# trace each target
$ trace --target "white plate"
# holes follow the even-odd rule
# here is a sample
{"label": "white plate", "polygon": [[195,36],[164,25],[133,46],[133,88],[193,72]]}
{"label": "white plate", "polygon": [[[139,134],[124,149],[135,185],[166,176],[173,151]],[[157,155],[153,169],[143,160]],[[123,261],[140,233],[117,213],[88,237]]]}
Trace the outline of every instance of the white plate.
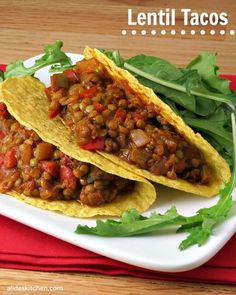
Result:
{"label": "white plate", "polygon": [[[53,212],[42,210],[26,204],[6,195],[1,195],[1,200],[0,213],[8,217],[41,231],[73,244],[87,249],[105,256],[130,264],[153,270],[172,272],[177,272],[189,270],[199,266],[204,263],[216,254],[236,231],[236,209],[235,207],[227,220],[216,228],[214,234],[205,245],[201,247],[195,246],[183,251],[178,250],[178,245],[186,236],[185,232],[177,234],[173,231],[160,231],[160,234],[139,237],[117,238],[108,238],[85,235],[78,235],[73,232],[78,224],[85,224],[91,226],[95,225],[95,219],[83,219],[67,217]],[[156,210],[163,214],[172,204],[176,204],[179,213],[189,216],[195,213],[199,208],[211,206],[217,202],[218,198],[207,199],[160,186],[156,203],[147,213],[147,215],[152,211]],[[37,77],[47,85],[49,84],[49,75],[47,69],[43,69],[37,72]],[[73,54],[69,54],[74,62],[82,58],[82,55]],[[28,60],[25,64],[29,67],[38,56]],[[234,191],[234,199],[236,199],[236,188]]]}

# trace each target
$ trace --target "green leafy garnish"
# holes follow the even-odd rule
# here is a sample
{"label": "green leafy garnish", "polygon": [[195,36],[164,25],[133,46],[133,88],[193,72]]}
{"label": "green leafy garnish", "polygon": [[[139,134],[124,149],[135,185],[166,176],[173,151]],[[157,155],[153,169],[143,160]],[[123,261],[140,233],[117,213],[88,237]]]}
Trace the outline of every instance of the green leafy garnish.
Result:
{"label": "green leafy garnish", "polygon": [[231,92],[229,86],[229,80],[219,78],[219,68],[216,64],[216,58],[217,54],[212,52],[206,52],[202,53],[198,56],[192,61],[190,63],[187,67],[187,69],[194,69],[198,72],[202,79],[208,86],[209,87],[214,90],[224,94],[230,94]]}
{"label": "green leafy garnish", "polygon": [[62,72],[66,70],[71,69],[76,65],[72,64],[68,65],[70,64],[61,65],[63,64],[55,64],[54,66],[53,64],[49,70],[50,73],[58,72]]}
{"label": "green leafy garnish", "polygon": [[[182,76],[180,76],[176,79],[173,79],[173,75],[171,71],[173,71],[173,66],[169,72],[168,68],[161,71],[153,66],[148,66],[147,61],[148,58],[152,59],[158,59],[158,63],[157,67],[159,67],[160,62],[159,58],[145,56],[142,62],[139,61],[142,59],[143,55],[140,56],[136,56],[132,58],[125,61],[124,66],[126,69],[133,73],[135,73],[137,78],[142,77],[141,83],[145,85],[149,81],[156,83],[156,92],[163,94],[167,97],[171,99],[168,94],[162,93],[162,90],[159,90],[159,86],[161,86],[178,91],[181,93],[185,93],[189,96],[193,96],[196,101],[196,96],[202,98],[208,99],[219,102],[228,104],[232,106],[233,109],[234,105],[236,108],[236,100],[235,102],[236,94],[235,96],[231,90],[226,95],[224,88],[223,92],[213,91],[206,86],[206,75],[201,76],[201,71],[196,71],[196,69],[187,68],[183,71],[179,70]],[[193,70],[194,72],[194,83],[186,85],[186,80],[189,76],[193,77]],[[211,78],[209,81],[209,85],[214,85]],[[163,71],[167,77],[169,74],[169,78],[163,78]],[[225,83],[221,83],[223,84],[225,89]],[[167,62],[163,61],[164,65]],[[224,79],[217,78],[223,81]],[[196,80],[196,75],[198,77]],[[219,81],[217,85],[218,87]],[[149,85],[146,86],[150,87]]]}
{"label": "green leafy garnish", "polygon": [[91,234],[110,237],[115,236],[127,236],[144,234],[149,233],[155,231],[160,228],[167,226],[174,225],[177,219],[181,219],[181,216],[177,212],[175,206],[172,206],[166,213],[162,215],[155,212],[151,214],[149,218],[140,215],[136,209],[132,209],[128,211],[124,212],[120,221],[117,221],[108,219],[107,221],[97,220],[97,224],[96,227],[91,227],[78,225],[77,230],[76,228],[76,233]]}
{"label": "green leafy garnish", "polygon": [[232,197],[233,190],[236,185],[236,155],[235,157],[236,149],[236,137],[235,116],[233,112],[231,116],[233,131],[234,161],[234,168],[231,179],[228,183],[224,184],[220,191],[218,202],[212,207],[200,209],[194,216],[188,217],[183,216],[178,213],[175,206],[173,206],[163,214],[153,212],[148,218],[138,213],[136,209],[129,210],[123,213],[121,219],[117,221],[115,220],[109,219],[105,221],[97,220],[95,228],[81,225],[78,225],[75,232],[78,234],[90,234],[107,237],[123,237],[154,233],[160,229],[177,228],[177,232],[187,232],[188,236],[183,240],[179,246],[179,250],[184,250],[191,246],[196,244],[200,246],[204,244],[214,232],[214,228],[218,223],[227,218],[228,215],[235,202]]}
{"label": "green leafy garnish", "polygon": [[4,79],[17,76],[25,76],[29,75],[30,76],[34,74],[35,72],[44,67],[50,65],[54,65],[54,68],[59,66],[64,68],[67,67],[67,68],[71,66],[72,64],[71,60],[61,49],[63,45],[63,41],[57,41],[53,44],[44,46],[44,50],[45,54],[42,57],[35,61],[34,65],[30,67],[26,68],[22,60],[18,60],[14,63],[8,65],[5,73],[4,74]]}

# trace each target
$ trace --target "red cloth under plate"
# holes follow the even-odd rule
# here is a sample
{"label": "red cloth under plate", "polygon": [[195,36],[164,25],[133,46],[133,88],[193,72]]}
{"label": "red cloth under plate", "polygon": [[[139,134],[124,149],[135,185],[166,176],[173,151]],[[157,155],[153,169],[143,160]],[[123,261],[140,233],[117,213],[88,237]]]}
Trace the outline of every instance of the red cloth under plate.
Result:
{"label": "red cloth under plate", "polygon": [[[236,245],[236,235],[234,235],[228,243],[212,259],[202,266],[190,271],[178,273],[166,273],[148,270],[133,266],[107,258],[68,243],[33,229],[3,216],[0,216],[0,267],[5,268],[31,270],[50,271],[76,271],[96,273],[110,275],[128,275],[143,278],[167,280],[207,282],[224,283],[236,283],[236,257],[235,253]],[[231,88],[236,90],[236,76],[230,75],[223,76],[231,80]],[[5,70],[5,66],[0,64],[0,69]]]}

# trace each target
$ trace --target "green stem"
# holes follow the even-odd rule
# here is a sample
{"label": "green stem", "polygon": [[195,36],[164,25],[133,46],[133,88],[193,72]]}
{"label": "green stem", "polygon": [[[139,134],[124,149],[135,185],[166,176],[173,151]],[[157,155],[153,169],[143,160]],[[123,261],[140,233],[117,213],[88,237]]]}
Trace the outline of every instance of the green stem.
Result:
{"label": "green stem", "polygon": [[[186,87],[172,82],[170,81],[166,81],[159,78],[153,76],[131,65],[127,63],[124,63],[124,67],[128,70],[145,78],[149,80],[154,82],[172,89],[174,89],[181,92],[186,93]],[[214,95],[209,92],[210,93],[204,93],[196,88],[194,89],[189,90],[192,95],[195,95],[213,100],[225,103],[229,105],[234,112],[234,108],[235,109],[233,104],[227,99],[222,96],[222,95],[213,93],[215,94]]]}

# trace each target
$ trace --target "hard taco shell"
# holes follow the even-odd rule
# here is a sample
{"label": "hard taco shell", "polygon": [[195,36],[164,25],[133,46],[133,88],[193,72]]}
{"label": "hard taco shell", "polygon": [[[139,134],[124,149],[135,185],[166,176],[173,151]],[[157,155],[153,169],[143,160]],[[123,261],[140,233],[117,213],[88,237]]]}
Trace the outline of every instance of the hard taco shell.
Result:
{"label": "hard taco shell", "polygon": [[163,176],[157,176],[146,170],[138,168],[135,166],[127,163],[116,156],[105,152],[98,152],[100,155],[118,165],[124,167],[127,171],[131,171],[136,174],[146,178],[151,181],[184,191],[207,197],[213,196],[217,194],[223,182],[229,181],[230,175],[230,169],[227,163],[219,154],[199,133],[195,133],[190,127],[185,124],[181,117],[177,116],[168,105],[163,102],[151,89],[140,84],[136,78],[127,71],[118,67],[108,58],[98,50],[86,47],[84,51],[84,55],[86,59],[94,58],[105,67],[108,73],[114,80],[119,82],[123,86],[128,87],[141,98],[145,105],[151,102],[158,106],[160,110],[160,113],[167,122],[174,127],[177,132],[193,145],[198,148],[205,160],[212,169],[212,180],[209,185],[193,184],[182,179],[172,180]]}

